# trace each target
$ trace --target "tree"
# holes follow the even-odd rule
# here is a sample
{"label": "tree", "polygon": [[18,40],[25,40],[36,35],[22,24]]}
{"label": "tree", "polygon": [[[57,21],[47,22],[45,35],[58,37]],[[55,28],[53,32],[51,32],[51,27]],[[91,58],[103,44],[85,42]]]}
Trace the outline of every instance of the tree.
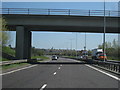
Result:
{"label": "tree", "polygon": [[[105,42],[105,47],[106,53],[108,57],[113,57],[111,58],[118,59],[120,57],[119,52],[120,48],[118,43],[119,42],[114,39],[112,43],[110,42]],[[102,45],[98,45],[98,49],[99,48],[103,49],[103,43]]]}
{"label": "tree", "polygon": [[118,43],[114,38],[112,47],[116,49],[118,49],[119,45],[118,47]]}
{"label": "tree", "polygon": [[7,27],[7,23],[4,18],[0,18],[1,23],[2,25],[1,24],[2,28],[0,28],[0,35],[1,39],[0,40],[0,44],[3,46],[5,46],[10,43],[10,34]]}

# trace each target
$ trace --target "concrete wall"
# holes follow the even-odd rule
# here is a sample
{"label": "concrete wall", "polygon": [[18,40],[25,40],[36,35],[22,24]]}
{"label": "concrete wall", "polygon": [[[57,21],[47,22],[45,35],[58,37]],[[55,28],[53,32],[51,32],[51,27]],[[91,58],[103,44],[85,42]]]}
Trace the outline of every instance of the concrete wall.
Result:
{"label": "concrete wall", "polygon": [[30,59],[31,57],[31,31],[27,29],[23,26],[17,26],[16,29],[16,59]]}

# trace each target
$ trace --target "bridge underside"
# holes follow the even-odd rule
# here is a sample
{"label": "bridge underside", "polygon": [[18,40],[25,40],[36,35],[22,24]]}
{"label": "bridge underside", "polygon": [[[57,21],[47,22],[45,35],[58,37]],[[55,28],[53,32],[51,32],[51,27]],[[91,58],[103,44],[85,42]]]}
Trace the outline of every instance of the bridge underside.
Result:
{"label": "bridge underside", "polygon": [[[81,27],[77,26],[41,26],[35,25],[32,25],[28,26],[23,26],[32,31],[46,31],[50,32],[48,31],[52,32],[50,31],[57,32],[81,32],[96,33],[103,33],[104,32],[104,28],[102,27],[86,27],[82,26],[84,27],[80,26]],[[119,28],[111,27],[106,27],[106,33],[117,33],[115,34],[119,33]],[[16,26],[8,25],[10,26],[8,26],[11,31],[16,31]]]}

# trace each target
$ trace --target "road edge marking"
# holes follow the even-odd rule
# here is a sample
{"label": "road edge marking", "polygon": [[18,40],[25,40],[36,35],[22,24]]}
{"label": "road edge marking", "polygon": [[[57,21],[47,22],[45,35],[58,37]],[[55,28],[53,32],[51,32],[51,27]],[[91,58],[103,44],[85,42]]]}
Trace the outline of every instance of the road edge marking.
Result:
{"label": "road edge marking", "polygon": [[29,66],[22,68],[11,71],[4,73],[0,74],[0,76],[9,74],[19,71],[30,68],[37,66],[38,65],[31,65],[33,66]]}
{"label": "road edge marking", "polygon": [[115,79],[120,81],[120,78],[110,74],[101,70],[89,65],[85,65],[91,68],[104,74]]}

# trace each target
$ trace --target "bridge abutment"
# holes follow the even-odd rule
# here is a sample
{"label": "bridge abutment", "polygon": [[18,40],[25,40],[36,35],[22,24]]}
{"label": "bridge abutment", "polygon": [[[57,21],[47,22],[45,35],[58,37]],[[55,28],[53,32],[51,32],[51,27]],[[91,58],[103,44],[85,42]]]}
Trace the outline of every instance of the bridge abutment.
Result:
{"label": "bridge abutment", "polygon": [[16,59],[30,59],[31,57],[31,31],[29,30],[23,26],[16,26]]}

